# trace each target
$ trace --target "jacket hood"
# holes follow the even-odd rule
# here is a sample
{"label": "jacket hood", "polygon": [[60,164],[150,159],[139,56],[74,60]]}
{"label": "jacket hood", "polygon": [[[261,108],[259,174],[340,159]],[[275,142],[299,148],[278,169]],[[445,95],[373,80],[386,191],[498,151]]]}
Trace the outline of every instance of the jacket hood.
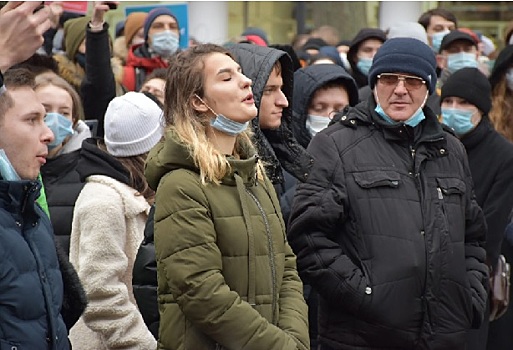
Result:
{"label": "jacket hood", "polygon": [[307,147],[311,139],[310,134],[306,128],[306,122],[308,114],[308,107],[312,99],[315,92],[321,87],[332,81],[340,81],[344,86],[348,94],[350,106],[355,106],[358,102],[358,90],[354,80],[344,68],[333,64],[319,64],[306,67],[298,70],[294,73],[293,114],[292,124],[294,135],[303,147]]}
{"label": "jacket hood", "polygon": [[[150,187],[156,191],[162,177],[173,170],[183,169],[195,172],[199,174],[201,172],[195,164],[190,152],[184,144],[180,142],[175,132],[171,129],[166,132],[164,139],[157,143],[149,153],[145,165],[145,176]],[[231,167],[231,169],[224,177],[221,182],[224,184],[235,186],[235,181],[234,174],[236,173],[243,179],[244,183],[254,183],[256,180],[256,167],[258,158],[254,149],[249,145],[241,145],[242,153],[241,155],[242,159],[236,159],[231,157],[227,157]]]}
{"label": "jacket hood", "polygon": [[110,177],[129,186],[130,186],[130,174],[126,168],[114,157],[102,150],[98,146],[98,142],[103,142],[96,138],[88,138],[82,143],[82,147],[80,151],[80,158],[78,162],[77,168],[81,181],[84,182],[86,178],[92,175],[102,175]]}
{"label": "jacket hood", "polygon": [[289,106],[283,110],[280,128],[273,130],[264,130],[260,129],[258,116],[252,120],[253,139],[258,151],[259,156],[263,159],[267,174],[273,184],[279,184],[283,182],[282,167],[301,181],[305,181],[312,162],[310,156],[294,137],[292,131],[292,108],[291,104],[293,95],[293,65],[292,60],[286,52],[272,48],[243,43],[233,45],[230,49],[236,60],[241,66],[243,73],[253,81],[252,90],[257,109],[259,109],[265,86],[276,61],[281,61],[283,85],[282,90],[289,102]]}
{"label": "jacket hood", "polygon": [[125,66],[138,67],[142,67],[148,70],[152,70],[158,68],[167,68],[168,64],[159,57],[152,57],[144,43],[139,45],[135,45],[129,48]]}

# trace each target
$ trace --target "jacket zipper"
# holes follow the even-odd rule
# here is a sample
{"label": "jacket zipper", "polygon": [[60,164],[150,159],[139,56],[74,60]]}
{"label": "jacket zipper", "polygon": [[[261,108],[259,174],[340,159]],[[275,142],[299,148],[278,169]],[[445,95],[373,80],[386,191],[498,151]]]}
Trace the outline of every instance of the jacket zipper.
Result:
{"label": "jacket zipper", "polygon": [[264,221],[268,243],[268,247],[270,256],[269,261],[271,270],[272,286],[272,321],[275,326],[276,324],[276,293],[277,289],[276,282],[276,269],[274,257],[274,250],[272,242],[272,235],[271,235],[269,222],[264,210],[260,202],[253,193],[246,188],[246,191],[255,202],[257,206]]}

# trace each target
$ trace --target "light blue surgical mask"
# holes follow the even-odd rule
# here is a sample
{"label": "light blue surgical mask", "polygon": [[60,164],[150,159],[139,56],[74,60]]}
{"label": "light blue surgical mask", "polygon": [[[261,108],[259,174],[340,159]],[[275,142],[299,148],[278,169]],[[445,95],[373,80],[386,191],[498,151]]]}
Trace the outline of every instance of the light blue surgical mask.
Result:
{"label": "light blue surgical mask", "polygon": [[[418,125],[421,121],[425,119],[425,116],[423,110],[423,106],[424,106],[428,96],[427,93],[424,101],[421,105],[411,117],[403,122],[405,124],[414,127]],[[401,122],[395,121],[389,116],[385,112],[379,102],[376,91],[375,96],[377,104],[375,108],[375,112],[379,115],[388,123],[394,125],[400,124]]]}
{"label": "light blue surgical mask", "polygon": [[443,38],[451,31],[447,30],[445,31],[439,32],[432,34],[431,39],[432,37],[432,48],[435,53],[439,53],[439,52]]}
{"label": "light blue surgical mask", "polygon": [[249,122],[241,123],[229,119],[221,114],[217,114],[215,119],[211,119],[210,124],[212,127],[231,136],[235,136],[241,133],[247,129]]}
{"label": "light blue surgical mask", "polygon": [[472,118],[474,111],[470,110],[466,110],[451,108],[446,108],[442,107],[442,122],[453,130],[457,136],[462,136],[471,131],[475,126],[472,122]]}
{"label": "light blue surgical mask", "polygon": [[363,74],[367,76],[372,65],[373,58],[365,58],[361,57],[363,58],[358,58],[357,67]]}
{"label": "light blue surgical mask", "polygon": [[0,149],[0,173],[2,178],[7,181],[20,181],[21,179],[12,165],[3,149]]}
{"label": "light blue surgical mask", "polygon": [[151,48],[153,52],[163,57],[168,57],[175,53],[178,49],[179,45],[179,38],[177,34],[168,30],[164,30],[166,31],[159,32],[152,35],[151,39]]}
{"label": "light blue surgical mask", "polygon": [[328,127],[330,120],[330,118],[322,116],[310,115],[310,113],[307,117],[305,125],[307,129],[312,137],[316,135],[319,132]]}
{"label": "light blue surgical mask", "polygon": [[54,135],[54,140],[48,144],[48,149],[51,150],[56,147],[60,145],[66,138],[74,133],[73,126],[72,122],[64,116],[58,113],[51,112],[46,114],[44,121],[46,125],[50,128]]}
{"label": "light blue surgical mask", "polygon": [[196,94],[194,95],[217,117],[210,120],[210,125],[215,129],[227,134],[231,136],[236,136],[246,130],[249,124],[249,120],[248,122],[241,123],[230,119],[221,114],[217,113]]}
{"label": "light blue surgical mask", "polygon": [[447,68],[451,74],[458,70],[464,68],[468,67],[477,68],[478,62],[477,64],[476,53],[458,52],[460,53],[450,54],[447,57]]}
{"label": "light blue surgical mask", "polygon": [[513,91],[513,68],[509,68],[506,73],[505,77],[508,89],[511,91]]}

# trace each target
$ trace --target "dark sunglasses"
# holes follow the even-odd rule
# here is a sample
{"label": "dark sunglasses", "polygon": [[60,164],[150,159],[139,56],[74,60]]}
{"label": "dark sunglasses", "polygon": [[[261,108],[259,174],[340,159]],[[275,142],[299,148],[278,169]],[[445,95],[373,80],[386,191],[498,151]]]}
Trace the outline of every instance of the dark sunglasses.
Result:
{"label": "dark sunglasses", "polygon": [[426,83],[422,78],[411,76],[398,74],[388,73],[384,73],[377,75],[379,82],[387,86],[397,86],[399,81],[403,81],[405,88],[409,90],[414,90],[418,89]]}

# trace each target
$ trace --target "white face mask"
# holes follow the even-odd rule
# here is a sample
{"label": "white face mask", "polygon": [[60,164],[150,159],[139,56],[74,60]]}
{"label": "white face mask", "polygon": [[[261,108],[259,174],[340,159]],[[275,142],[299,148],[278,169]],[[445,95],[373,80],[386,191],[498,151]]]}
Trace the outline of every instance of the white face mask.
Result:
{"label": "white face mask", "polygon": [[328,117],[311,115],[309,114],[307,117],[305,126],[313,138],[318,132],[319,132],[328,127],[330,120]]}

